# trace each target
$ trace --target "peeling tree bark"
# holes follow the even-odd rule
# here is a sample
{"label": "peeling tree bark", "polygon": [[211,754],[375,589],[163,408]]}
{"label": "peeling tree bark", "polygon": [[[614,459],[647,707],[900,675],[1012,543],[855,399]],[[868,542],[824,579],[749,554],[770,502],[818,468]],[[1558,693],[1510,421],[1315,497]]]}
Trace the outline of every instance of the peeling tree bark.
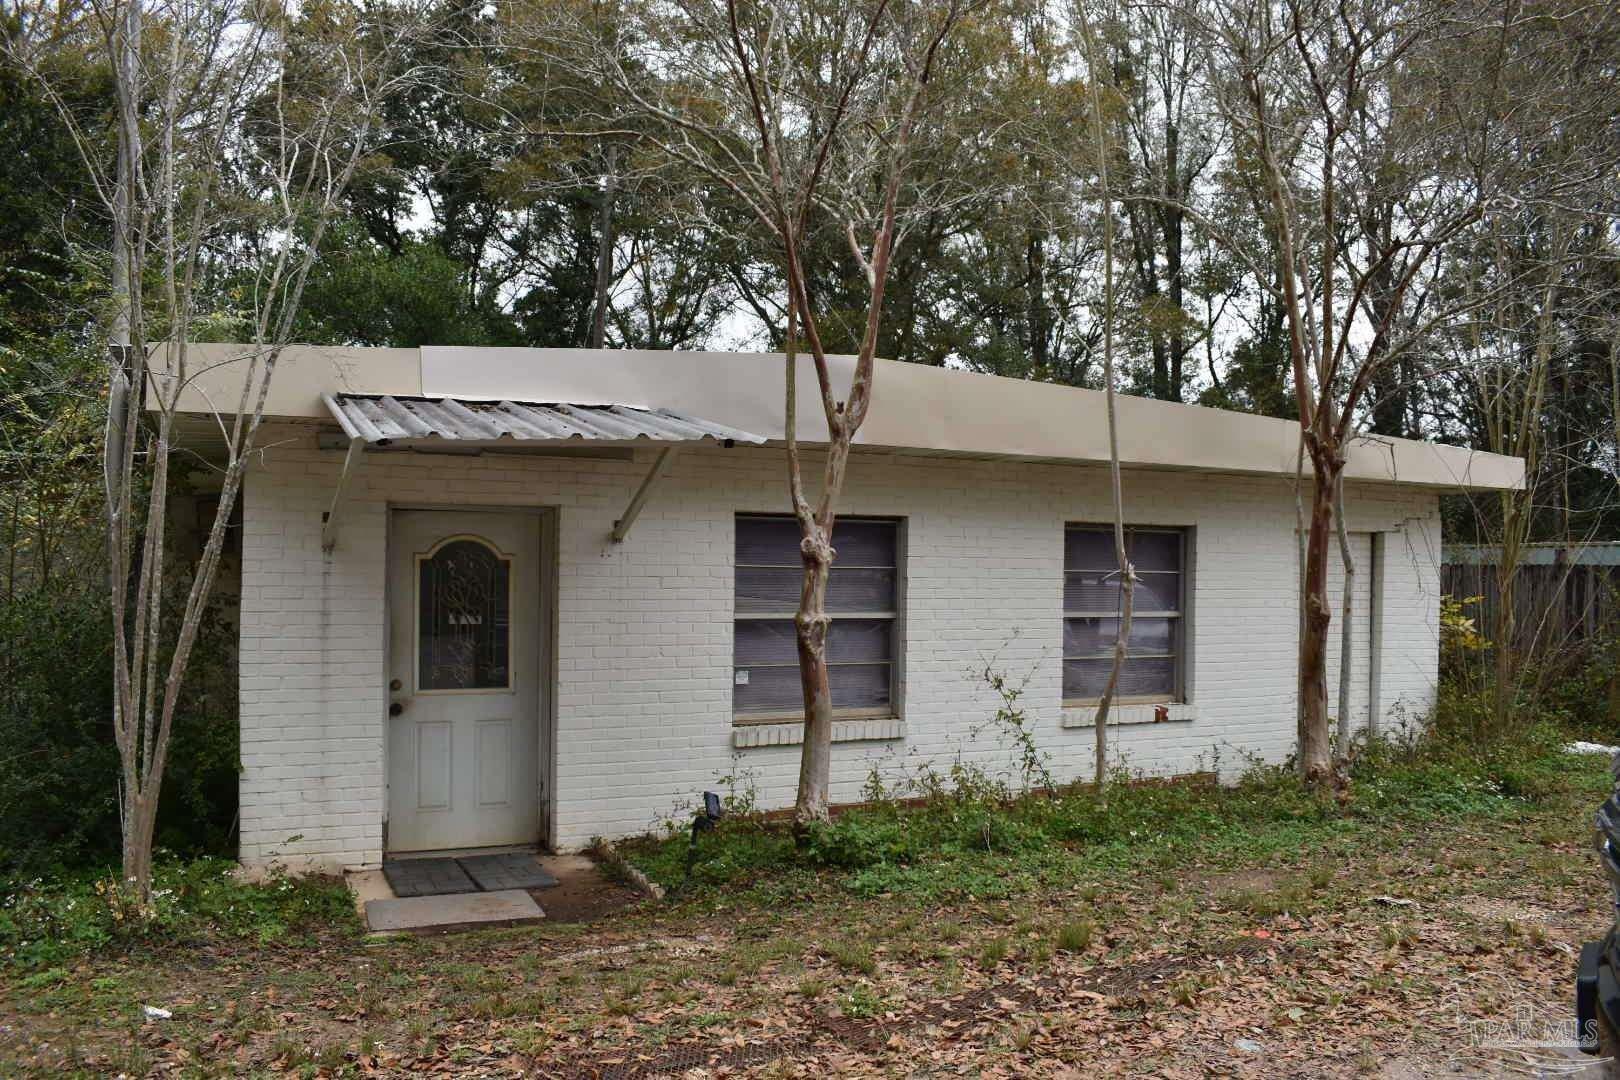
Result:
{"label": "peeling tree bark", "polygon": [[1304,635],[1299,676],[1301,707],[1299,738],[1300,769],[1306,780],[1314,785],[1326,784],[1332,777],[1326,672],[1328,634],[1332,613],[1326,599],[1328,548],[1333,518],[1333,488],[1338,478],[1330,463],[1318,462],[1311,492],[1309,529],[1306,541]]}

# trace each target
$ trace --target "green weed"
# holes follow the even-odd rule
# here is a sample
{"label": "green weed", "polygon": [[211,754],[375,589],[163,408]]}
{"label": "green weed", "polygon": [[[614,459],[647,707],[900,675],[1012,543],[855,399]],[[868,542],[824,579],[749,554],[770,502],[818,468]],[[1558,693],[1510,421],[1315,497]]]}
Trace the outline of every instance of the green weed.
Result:
{"label": "green weed", "polygon": [[1094,923],[1088,921],[1077,921],[1066,923],[1060,927],[1057,936],[1057,949],[1066,952],[1083,952],[1090,947],[1095,929]]}

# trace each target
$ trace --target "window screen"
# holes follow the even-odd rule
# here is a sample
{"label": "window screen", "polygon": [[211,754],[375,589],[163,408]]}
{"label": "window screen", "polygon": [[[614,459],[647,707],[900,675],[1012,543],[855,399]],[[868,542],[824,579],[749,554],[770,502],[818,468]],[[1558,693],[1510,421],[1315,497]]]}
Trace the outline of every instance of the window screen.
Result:
{"label": "window screen", "polygon": [[[734,715],[802,714],[803,703],[793,616],[798,606],[803,575],[799,524],[790,517],[738,516],[736,523],[734,665]],[[827,609],[832,619],[827,646],[832,704],[835,709],[874,712],[893,709],[898,599],[898,524],[891,521],[848,519],[836,522],[832,543],[837,554],[828,580]]]}
{"label": "window screen", "polygon": [[[1179,699],[1183,633],[1183,588],[1185,533],[1177,530],[1126,528],[1126,551],[1137,573],[1131,630],[1115,699]],[[1063,700],[1077,703],[1099,700],[1106,688],[1119,629],[1122,595],[1112,527],[1070,526],[1065,531],[1063,650]]]}

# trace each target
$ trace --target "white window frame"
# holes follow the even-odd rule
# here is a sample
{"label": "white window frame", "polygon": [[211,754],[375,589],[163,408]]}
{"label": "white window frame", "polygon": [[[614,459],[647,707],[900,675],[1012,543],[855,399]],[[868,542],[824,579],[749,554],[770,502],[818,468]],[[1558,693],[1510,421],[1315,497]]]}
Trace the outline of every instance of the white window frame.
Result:
{"label": "white window frame", "polygon": [[[834,523],[865,523],[892,526],[895,532],[895,609],[887,611],[827,613],[832,620],[887,620],[890,624],[891,642],[889,706],[833,709],[834,719],[900,719],[902,715],[902,630],[905,589],[906,531],[904,518],[867,515],[840,515]],[[738,622],[758,620],[792,622],[797,613],[796,608],[781,612],[735,612],[736,571],[741,568],[762,569],[803,568],[802,561],[789,564],[733,563],[733,676],[737,668],[735,657],[735,626]],[[742,726],[804,721],[803,709],[737,712],[733,704],[732,721],[734,726]],[[763,512],[740,512],[734,515],[734,526],[744,520],[793,520],[792,515]],[[797,661],[787,664],[749,665],[750,669],[761,667],[798,667]],[[847,568],[890,569],[886,567],[866,567],[856,564],[842,564]],[[872,661],[851,661],[852,666],[872,666]],[[829,671],[841,663],[829,661]],[[835,559],[834,569],[840,565]]]}
{"label": "white window frame", "polygon": [[[1172,694],[1167,698],[1162,695],[1116,695],[1113,704],[1182,704],[1187,702],[1186,681],[1187,668],[1190,559],[1192,529],[1188,527],[1126,524],[1127,543],[1132,533],[1157,533],[1175,535],[1178,539],[1177,569],[1178,581],[1178,611],[1132,610],[1133,623],[1137,618],[1167,618],[1173,622],[1173,648],[1168,658],[1173,659]],[[1121,611],[1069,610],[1065,605],[1059,625],[1060,676],[1062,680],[1062,666],[1073,660],[1107,659],[1112,657],[1112,650],[1100,656],[1068,656],[1063,648],[1067,620],[1083,618],[1120,619]],[[1067,562],[1067,534],[1072,531],[1098,531],[1112,534],[1114,525],[1089,522],[1066,522],[1064,526],[1064,551],[1060,598],[1066,591],[1067,575],[1074,572],[1088,572],[1087,568],[1070,568]],[[1066,708],[1094,707],[1100,704],[1101,697],[1071,698],[1065,695],[1061,705]],[[1136,658],[1167,658],[1160,654],[1141,654],[1127,651],[1127,661]],[[1151,573],[1167,573],[1163,571],[1139,571],[1139,576]],[[1107,572],[1096,567],[1089,572]]]}

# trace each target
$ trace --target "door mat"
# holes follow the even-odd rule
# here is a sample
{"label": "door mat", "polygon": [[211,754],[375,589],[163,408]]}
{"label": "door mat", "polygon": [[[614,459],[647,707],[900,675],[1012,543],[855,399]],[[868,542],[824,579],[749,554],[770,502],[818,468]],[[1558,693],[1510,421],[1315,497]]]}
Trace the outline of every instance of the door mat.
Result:
{"label": "door mat", "polygon": [[384,861],[382,870],[396,897],[403,898],[478,892],[478,887],[454,858],[400,859]]}
{"label": "door mat", "polygon": [[483,890],[489,892],[502,890],[548,888],[559,884],[558,880],[539,865],[532,855],[518,852],[463,857],[457,860],[462,870]]}

